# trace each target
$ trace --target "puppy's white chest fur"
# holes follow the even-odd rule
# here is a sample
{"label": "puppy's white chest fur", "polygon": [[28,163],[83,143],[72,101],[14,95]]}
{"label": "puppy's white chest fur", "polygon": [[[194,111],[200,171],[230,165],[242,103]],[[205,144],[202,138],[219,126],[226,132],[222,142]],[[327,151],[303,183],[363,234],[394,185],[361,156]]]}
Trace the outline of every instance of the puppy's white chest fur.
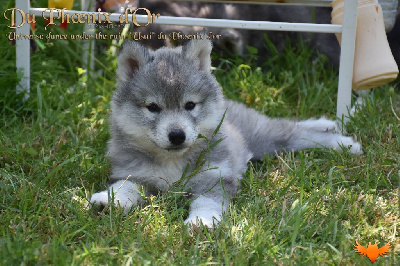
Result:
{"label": "puppy's white chest fur", "polygon": [[165,161],[160,164],[160,165],[152,168],[154,169],[150,172],[153,177],[153,179],[156,183],[158,188],[165,191],[166,190],[176,182],[180,180],[182,176],[184,169],[186,165],[181,161],[183,160],[168,160],[170,161]]}

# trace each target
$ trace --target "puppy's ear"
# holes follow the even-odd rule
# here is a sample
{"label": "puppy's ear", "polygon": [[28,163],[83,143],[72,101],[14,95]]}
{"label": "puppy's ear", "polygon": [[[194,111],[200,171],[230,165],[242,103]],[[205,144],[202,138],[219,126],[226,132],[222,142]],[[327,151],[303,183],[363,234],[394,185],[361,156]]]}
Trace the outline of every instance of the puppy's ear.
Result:
{"label": "puppy's ear", "polygon": [[117,72],[118,78],[120,82],[125,82],[132,78],[136,71],[141,68],[150,61],[150,55],[149,50],[141,45],[137,42],[133,41],[125,41],[118,53],[118,65]]}
{"label": "puppy's ear", "polygon": [[199,64],[199,68],[200,70],[211,71],[211,56],[210,56],[212,48],[212,43],[208,40],[204,39],[202,40],[193,40],[189,42],[182,47],[182,54],[187,58],[191,60],[197,61]]}

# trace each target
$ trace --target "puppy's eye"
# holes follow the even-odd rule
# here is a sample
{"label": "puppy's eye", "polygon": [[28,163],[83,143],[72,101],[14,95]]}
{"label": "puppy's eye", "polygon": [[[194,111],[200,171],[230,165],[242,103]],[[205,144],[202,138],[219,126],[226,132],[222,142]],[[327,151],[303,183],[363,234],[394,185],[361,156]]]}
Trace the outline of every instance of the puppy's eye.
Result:
{"label": "puppy's eye", "polygon": [[157,113],[161,112],[161,108],[155,103],[152,103],[146,106],[146,107],[149,111],[153,113]]}
{"label": "puppy's eye", "polygon": [[185,105],[185,110],[188,110],[189,111],[194,109],[196,105],[195,103],[190,101],[191,102],[187,102]]}

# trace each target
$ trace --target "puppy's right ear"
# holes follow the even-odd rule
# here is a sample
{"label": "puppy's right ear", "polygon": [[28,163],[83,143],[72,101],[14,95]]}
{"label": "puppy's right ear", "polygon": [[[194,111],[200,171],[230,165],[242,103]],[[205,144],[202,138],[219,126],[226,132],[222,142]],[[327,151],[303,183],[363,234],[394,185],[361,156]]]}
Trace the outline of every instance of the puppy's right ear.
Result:
{"label": "puppy's right ear", "polygon": [[137,42],[133,41],[125,41],[118,53],[118,63],[117,72],[118,78],[120,82],[127,82],[131,78],[132,78],[137,70],[143,67],[146,63],[150,61],[150,55],[149,50],[141,45]]}
{"label": "puppy's right ear", "polygon": [[196,39],[192,40],[185,44],[182,48],[182,53],[189,59],[193,60],[199,64],[199,68],[200,70],[204,70],[210,72],[211,70],[211,55],[212,45],[211,41],[207,40],[205,36],[204,35],[203,39]]}

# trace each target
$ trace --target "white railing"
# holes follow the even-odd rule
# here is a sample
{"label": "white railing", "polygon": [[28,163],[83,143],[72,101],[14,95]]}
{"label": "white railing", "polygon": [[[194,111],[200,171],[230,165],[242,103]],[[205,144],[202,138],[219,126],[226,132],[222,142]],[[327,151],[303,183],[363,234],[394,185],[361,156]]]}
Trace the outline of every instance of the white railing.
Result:
{"label": "white railing", "polygon": [[208,2],[229,3],[237,3],[256,4],[275,4],[292,5],[313,6],[317,6],[324,7],[330,6],[332,0],[209,0],[173,0],[178,2],[179,1],[183,2],[188,1]]}
{"label": "white railing", "polygon": [[[357,1],[353,0],[345,0],[344,9],[343,25],[303,23],[272,22],[266,21],[252,21],[198,18],[161,16],[155,19],[154,24],[190,26],[215,27],[260,30],[287,31],[318,32],[327,33],[342,33],[337,103],[337,117],[345,123],[348,121],[348,112],[351,107],[351,97],[353,70],[357,16]],[[16,40],[17,57],[16,67],[23,70],[23,77],[18,85],[17,90],[30,92],[30,44],[28,39]],[[220,0],[211,1],[203,0],[196,0],[199,1],[233,3],[278,4],[302,5],[315,6],[329,6],[331,0],[252,0],[248,1],[244,0],[228,0],[230,1]],[[31,8],[29,4],[29,0],[16,0],[16,7],[27,13],[35,14],[37,16],[42,16],[44,8]],[[21,27],[16,29],[16,34],[24,34],[29,35],[30,26],[27,22]],[[139,24],[146,24],[148,20],[148,16],[142,15],[136,15],[136,19]],[[121,14],[111,14],[108,20],[118,22]],[[86,14],[96,13],[71,10],[65,10],[65,14],[73,14],[82,12]],[[15,24],[20,25],[22,19],[21,16],[17,16]],[[43,14],[48,17],[51,13],[47,11]],[[132,15],[128,15],[128,21],[132,21]]]}

